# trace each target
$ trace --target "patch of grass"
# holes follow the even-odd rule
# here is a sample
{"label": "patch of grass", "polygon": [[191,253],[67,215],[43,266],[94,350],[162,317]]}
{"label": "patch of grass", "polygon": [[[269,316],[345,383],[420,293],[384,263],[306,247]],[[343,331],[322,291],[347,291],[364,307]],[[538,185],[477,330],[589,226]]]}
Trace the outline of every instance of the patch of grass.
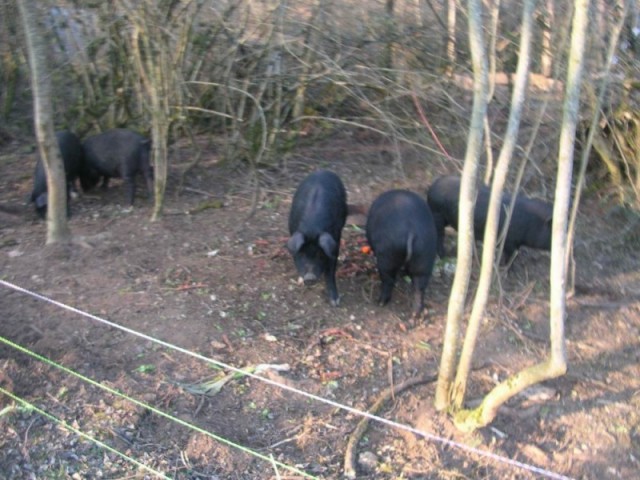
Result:
{"label": "patch of grass", "polygon": [[282,199],[281,197],[276,195],[264,201],[262,204],[263,207],[269,209],[277,210],[281,204],[282,203]]}
{"label": "patch of grass", "polygon": [[148,364],[144,364],[139,366],[133,371],[140,373],[148,374],[153,373],[157,370],[155,365]]}

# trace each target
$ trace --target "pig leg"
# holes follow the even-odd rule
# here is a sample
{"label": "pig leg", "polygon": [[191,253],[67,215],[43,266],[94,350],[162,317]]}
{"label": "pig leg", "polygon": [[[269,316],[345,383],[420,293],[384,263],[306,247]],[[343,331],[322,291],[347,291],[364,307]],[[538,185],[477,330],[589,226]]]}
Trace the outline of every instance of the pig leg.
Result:
{"label": "pig leg", "polygon": [[381,280],[381,289],[378,302],[381,306],[385,305],[390,301],[399,268],[392,265],[388,265],[384,260],[378,259],[378,269]]}
{"label": "pig leg", "polygon": [[132,206],[134,202],[135,192],[136,189],[135,178],[130,176],[125,176],[124,179],[125,188],[129,205]]}
{"label": "pig leg", "polygon": [[505,242],[503,250],[502,261],[506,269],[509,270],[515,259],[517,255],[518,251],[512,244]]}
{"label": "pig leg", "polygon": [[328,293],[331,306],[335,307],[339,305],[340,298],[337,289],[335,275],[336,277],[337,262],[337,258],[332,258],[329,262],[329,267],[325,274],[326,282],[326,286]]}
{"label": "pig leg", "polygon": [[381,282],[381,289],[378,301],[379,305],[384,306],[390,301],[395,283],[395,276],[387,273],[380,272]]}
{"label": "pig leg", "polygon": [[428,283],[429,277],[425,275],[416,275],[412,277],[413,297],[413,307],[412,322],[415,326],[423,320],[424,308],[424,295]]}
{"label": "pig leg", "polygon": [[154,183],[152,174],[150,172],[146,174],[145,175],[145,179],[149,197],[153,197],[154,189]]}
{"label": "pig leg", "polygon": [[437,253],[440,258],[444,258],[446,252],[444,246],[445,224],[444,219],[442,215],[437,213],[433,214],[434,223],[436,228],[437,236]]}

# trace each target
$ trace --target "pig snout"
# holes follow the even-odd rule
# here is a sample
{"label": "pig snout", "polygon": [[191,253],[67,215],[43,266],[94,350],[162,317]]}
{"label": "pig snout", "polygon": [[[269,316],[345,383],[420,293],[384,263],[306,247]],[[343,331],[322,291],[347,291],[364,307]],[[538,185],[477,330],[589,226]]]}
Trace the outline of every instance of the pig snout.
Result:
{"label": "pig snout", "polygon": [[313,272],[306,272],[302,277],[302,279],[305,285],[309,286],[315,284],[318,280],[318,276]]}

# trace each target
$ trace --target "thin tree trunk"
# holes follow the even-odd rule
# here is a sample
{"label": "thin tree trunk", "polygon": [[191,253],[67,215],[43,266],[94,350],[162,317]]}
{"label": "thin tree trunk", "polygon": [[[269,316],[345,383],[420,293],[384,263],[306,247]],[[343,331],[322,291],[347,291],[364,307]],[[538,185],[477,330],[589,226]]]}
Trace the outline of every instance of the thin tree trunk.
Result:
{"label": "thin tree trunk", "polygon": [[455,372],[455,364],[461,320],[463,316],[470,278],[474,240],[473,223],[473,214],[476,195],[479,158],[482,150],[483,126],[487,108],[488,80],[488,67],[486,59],[482,26],[482,13],[481,0],[469,0],[469,34],[474,76],[474,101],[460,190],[459,211],[457,266],[448,306],[447,321],[435,400],[435,407],[439,410],[449,408],[451,400],[451,386]]}
{"label": "thin tree trunk", "polygon": [[555,6],[554,4],[555,0],[546,0],[546,11],[543,15],[545,20],[541,27],[542,31],[541,36],[542,36],[541,45],[541,73],[546,77],[551,77],[553,69],[552,36],[552,28],[555,22]]}
{"label": "thin tree trunk", "polygon": [[[602,81],[597,98],[592,108],[593,114],[585,147],[582,152],[580,166],[576,182],[576,187],[570,215],[567,237],[568,246],[565,259],[567,270],[569,267],[569,262],[572,254],[575,231],[575,226],[582,190],[583,189],[588,161],[595,134],[598,129],[601,109],[609,84],[611,67],[613,63],[617,47],[627,14],[634,0],[620,0],[616,2],[620,16],[618,21],[614,25],[610,35],[608,50],[606,56],[606,67],[603,73]],[[573,290],[573,280],[570,283],[570,290]]]}
{"label": "thin tree trunk", "polygon": [[553,217],[550,280],[550,332],[551,350],[547,360],[519,372],[497,385],[484,399],[479,407],[471,411],[460,411],[456,416],[455,421],[458,428],[468,431],[487,425],[494,419],[500,406],[515,395],[531,385],[563,375],[567,367],[564,330],[566,310],[566,266],[565,257],[567,246],[567,223],[570,201],[575,134],[578,118],[580,89],[581,85],[588,20],[589,0],[576,0],[575,4],[570,54],[558,158],[558,168]]}
{"label": "thin tree trunk", "polygon": [[384,49],[384,56],[382,62],[383,67],[389,69],[393,69],[395,63],[394,54],[395,46],[394,48],[395,40],[395,0],[385,0],[385,11],[386,19],[385,27],[386,43]]}
{"label": "thin tree trunk", "polygon": [[37,2],[33,0],[18,0],[18,5],[24,29],[30,66],[34,108],[34,124],[40,155],[44,164],[47,177],[48,198],[47,213],[47,244],[62,243],[68,243],[72,237],[67,220],[67,201],[65,172],[58,145],[56,141],[51,98],[50,79],[47,66],[48,58],[42,29],[39,24],[40,13]]}
{"label": "thin tree trunk", "polygon": [[447,0],[447,36],[446,45],[447,71],[453,72],[456,60],[456,7],[456,0]]}
{"label": "thin tree trunk", "polygon": [[524,0],[519,58],[511,104],[511,110],[503,146],[497,163],[492,185],[488,209],[486,227],[483,241],[481,273],[465,338],[453,390],[453,401],[455,410],[461,408],[463,404],[474,351],[481,322],[483,318],[489,294],[494,269],[495,249],[502,203],[503,188],[517,140],[521,116],[525,98],[531,54],[531,47],[533,16],[536,0]]}
{"label": "thin tree trunk", "polygon": [[[161,12],[149,4],[146,9],[146,16],[141,10],[137,10],[136,26],[134,30],[133,45],[141,72],[146,72],[144,85],[145,93],[151,104],[151,111],[152,153],[154,169],[154,208],[152,214],[151,221],[159,220],[163,209],[168,169],[168,162],[167,149],[169,125],[169,110],[168,106],[169,94],[168,84],[170,75],[169,68],[169,52],[170,44],[164,42],[165,38],[162,34],[151,34],[150,29],[154,28],[149,21],[151,16],[158,20]],[[140,40],[144,48],[144,57],[140,51]]]}
{"label": "thin tree trunk", "polygon": [[[131,39],[132,48],[136,69],[142,84],[142,102],[150,104],[149,110],[152,139],[152,153],[154,169],[154,206],[151,221],[157,221],[162,213],[168,174],[168,137],[172,119],[171,108],[180,108],[182,104],[181,84],[180,77],[188,43],[187,38],[192,25],[193,18],[197,16],[203,2],[191,2],[179,11],[174,9],[175,4],[157,4],[148,0],[141,2],[133,2],[129,0],[120,0],[120,4],[124,7],[133,25]],[[170,36],[165,29],[157,28],[165,22],[180,26],[178,35]]]}
{"label": "thin tree trunk", "polygon": [[[498,34],[499,18],[501,0],[489,1],[485,0],[486,8],[490,9],[490,21],[487,53],[488,55],[489,79],[488,95],[487,102],[491,102],[495,93],[496,71],[496,54],[496,46]],[[483,182],[485,186],[490,185],[494,167],[494,160],[492,143],[491,128],[488,119],[485,115],[484,126],[485,131],[484,136],[486,162]]]}
{"label": "thin tree trunk", "polygon": [[558,167],[553,214],[550,280],[550,311],[551,369],[550,374],[561,375],[566,371],[566,358],[564,328],[566,312],[566,272],[567,226],[571,192],[576,127],[579,119],[579,111],[580,93],[585,59],[584,57],[590,0],[575,0],[574,14],[564,107],[558,158]]}

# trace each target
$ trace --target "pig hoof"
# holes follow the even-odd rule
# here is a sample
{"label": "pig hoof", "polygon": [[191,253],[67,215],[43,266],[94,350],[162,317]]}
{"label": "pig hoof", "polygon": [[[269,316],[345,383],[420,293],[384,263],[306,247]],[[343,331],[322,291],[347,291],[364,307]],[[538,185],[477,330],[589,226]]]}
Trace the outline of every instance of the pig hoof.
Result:
{"label": "pig hoof", "polygon": [[378,301],[378,305],[382,307],[388,304],[390,300],[390,298],[379,298]]}
{"label": "pig hoof", "polygon": [[422,311],[416,313],[416,312],[413,313],[410,319],[410,326],[413,328],[420,326],[425,320],[427,315],[427,311],[426,310],[422,310]]}
{"label": "pig hoof", "polygon": [[340,302],[340,297],[336,297],[338,298],[332,299],[334,298],[330,299],[330,305],[333,307],[338,307]]}

